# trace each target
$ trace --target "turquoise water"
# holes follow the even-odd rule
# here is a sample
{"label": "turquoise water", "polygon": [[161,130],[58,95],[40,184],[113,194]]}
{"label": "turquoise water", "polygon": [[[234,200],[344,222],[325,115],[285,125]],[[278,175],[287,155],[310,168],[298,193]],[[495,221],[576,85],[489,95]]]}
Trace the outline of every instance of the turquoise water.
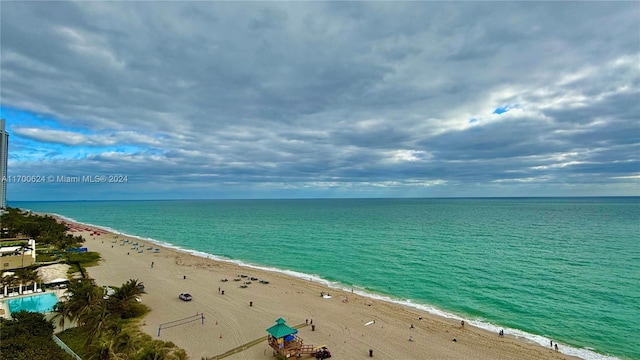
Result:
{"label": "turquoise water", "polygon": [[7,300],[5,301],[7,304],[11,313],[16,312],[23,310],[33,312],[41,312],[39,313],[52,312],[54,305],[58,303],[58,300],[55,294],[51,293],[45,293],[41,294],[23,297]]}
{"label": "turquoise water", "polygon": [[626,198],[428,199],[241,200],[82,202],[12,202],[10,206],[60,214],[79,221],[108,227],[124,233],[231,260],[286,272],[295,276],[312,277],[338,287],[353,288],[374,297],[385,298],[439,314],[459,318],[494,331],[504,327],[507,333],[525,337],[548,347],[550,338],[562,344],[561,351],[587,359],[602,359],[604,354],[623,359],[640,359],[640,197]]}

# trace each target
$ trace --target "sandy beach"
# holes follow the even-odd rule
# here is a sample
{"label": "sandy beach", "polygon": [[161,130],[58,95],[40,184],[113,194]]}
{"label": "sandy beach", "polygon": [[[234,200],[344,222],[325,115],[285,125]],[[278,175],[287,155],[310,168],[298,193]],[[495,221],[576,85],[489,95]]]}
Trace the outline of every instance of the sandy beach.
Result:
{"label": "sandy beach", "polygon": [[[73,234],[85,236],[85,247],[101,254],[102,259],[98,266],[88,268],[88,273],[100,285],[120,285],[130,279],[139,279],[147,289],[141,300],[153,310],[143,320],[142,330],[154,338],[172,342],[186,350],[191,359],[211,358],[267,335],[265,330],[275,324],[275,320],[282,316],[290,327],[304,325],[308,321],[314,323],[299,328],[298,336],[307,344],[328,346],[335,359],[366,359],[371,349],[375,359],[575,359],[552,349],[511,337],[507,332],[504,337],[466,324],[462,326],[458,320],[442,318],[407,307],[329,288],[319,283],[187,254],[137,239],[111,233],[82,225],[75,228]],[[265,340],[225,359],[273,359],[272,350]],[[158,329],[160,324],[200,314],[204,314],[204,324],[199,320],[175,327],[163,329],[158,337]],[[190,292],[194,299],[188,303],[177,298],[180,292]],[[252,277],[257,278],[244,288],[240,287]],[[332,298],[322,298],[321,292],[330,294]],[[139,243],[138,250],[132,249],[134,241]],[[240,274],[248,276],[235,281]],[[268,285],[259,281],[267,279]],[[302,358],[314,358],[310,354]]]}

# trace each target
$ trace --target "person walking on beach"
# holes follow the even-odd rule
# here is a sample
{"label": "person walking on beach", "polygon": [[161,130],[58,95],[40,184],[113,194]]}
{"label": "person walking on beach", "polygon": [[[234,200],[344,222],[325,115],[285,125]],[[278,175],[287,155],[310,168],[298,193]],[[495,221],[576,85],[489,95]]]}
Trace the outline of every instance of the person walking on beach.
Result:
{"label": "person walking on beach", "polygon": [[151,268],[155,267],[154,266],[154,262],[152,260],[151,264]]}
{"label": "person walking on beach", "polygon": [[555,351],[558,352],[558,347],[557,343],[553,346],[555,346]]}

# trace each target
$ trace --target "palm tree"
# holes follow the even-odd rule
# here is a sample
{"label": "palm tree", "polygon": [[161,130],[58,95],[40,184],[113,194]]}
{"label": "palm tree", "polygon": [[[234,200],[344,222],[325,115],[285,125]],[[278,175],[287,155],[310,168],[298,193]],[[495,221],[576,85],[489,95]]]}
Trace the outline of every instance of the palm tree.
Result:
{"label": "palm tree", "polygon": [[[141,345],[139,337],[133,336],[128,332],[123,330],[123,326],[126,322],[121,319],[116,319],[108,324],[102,336],[98,341],[91,345],[91,347],[94,353],[89,359],[108,359],[113,360],[126,359],[130,359],[130,355],[134,353]],[[109,357],[106,357],[107,353]]]}
{"label": "palm tree", "polygon": [[69,307],[68,311],[70,319],[77,321],[80,326],[84,324],[84,316],[90,312],[94,307],[99,306],[103,301],[103,291],[101,287],[96,286],[93,279],[78,279],[70,283],[67,290]]}
{"label": "palm tree", "polygon": [[158,340],[154,340],[146,344],[143,348],[138,351],[137,358],[147,360],[165,360],[166,354],[168,351],[165,347],[165,343]]}
{"label": "palm tree", "polygon": [[53,241],[53,244],[58,248],[62,250],[65,250],[69,248],[76,247],[80,246],[83,243],[84,239],[80,236],[75,236],[68,234],[63,234]]}
{"label": "palm tree", "polygon": [[28,249],[30,252],[31,248],[28,243],[26,244],[22,244],[20,245],[21,257],[21,267],[24,268],[24,262],[25,254],[27,251]]}
{"label": "palm tree", "polygon": [[101,338],[96,344],[91,345],[92,354],[89,358],[89,360],[119,360],[124,358],[119,356],[114,350],[113,345],[113,340],[106,338]]}
{"label": "palm tree", "polygon": [[18,233],[17,229],[21,226],[20,225],[23,220],[23,215],[19,209],[13,208],[7,208],[5,213],[0,216],[0,228],[4,229],[4,227],[8,229],[7,237],[12,238]]}
{"label": "palm tree", "polygon": [[21,241],[19,244],[15,245],[17,247],[13,253],[14,257],[15,256],[21,255],[21,268],[24,268],[24,258],[25,253],[29,250],[31,250],[31,248],[28,243],[29,242],[25,242]]}
{"label": "palm tree", "polygon": [[12,284],[13,280],[13,276],[7,275],[8,276],[4,276],[0,277],[0,288],[1,286],[0,293],[2,293],[4,296],[4,289],[5,287],[9,287]]}
{"label": "palm tree", "polygon": [[3,281],[8,288],[13,292],[13,289],[17,286],[21,285],[21,280],[14,274],[12,275],[8,275],[3,278]]}
{"label": "palm tree", "polygon": [[39,279],[37,272],[31,269],[27,269],[23,268],[24,269],[17,269],[15,272],[15,278],[19,280],[21,291],[24,284],[24,286],[35,283],[40,280]]}
{"label": "palm tree", "polygon": [[189,358],[188,357],[185,350],[175,347],[171,349],[167,355],[167,359],[170,360],[186,360]]}
{"label": "palm tree", "polygon": [[140,345],[140,340],[138,337],[134,336],[127,332],[122,332],[112,337],[113,348],[116,353],[121,354],[132,354]]}
{"label": "palm tree", "polygon": [[138,296],[144,293],[143,289],[143,284],[136,279],[130,279],[119,288],[117,288],[114,295],[109,300],[112,310],[119,313],[125,318],[134,316],[130,311]]}
{"label": "palm tree", "polygon": [[132,300],[136,297],[145,292],[141,290],[143,287],[143,283],[138,281],[137,279],[130,279],[119,288],[115,291],[114,297],[120,300],[124,301],[128,301]]}
{"label": "palm tree", "polygon": [[62,328],[63,331],[64,329],[65,323],[65,319],[70,318],[71,316],[69,302],[65,301],[61,302],[57,302],[59,303],[55,304],[53,310],[55,314],[52,319],[53,320],[59,319],[59,324]]}
{"label": "palm tree", "polygon": [[87,331],[87,338],[86,345],[90,345],[95,339],[101,338],[103,334],[115,320],[114,315],[109,312],[106,301],[100,301],[97,305],[92,307],[90,311],[84,314],[80,319]]}

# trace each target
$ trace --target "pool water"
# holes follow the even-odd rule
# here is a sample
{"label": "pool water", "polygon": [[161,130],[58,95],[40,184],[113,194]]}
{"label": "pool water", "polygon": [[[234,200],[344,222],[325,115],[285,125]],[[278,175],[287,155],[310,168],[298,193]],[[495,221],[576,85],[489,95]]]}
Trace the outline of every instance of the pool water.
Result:
{"label": "pool water", "polygon": [[51,293],[45,293],[41,294],[7,300],[5,302],[8,306],[10,312],[16,312],[22,310],[33,312],[41,312],[39,313],[52,312],[54,305],[58,303],[58,299],[55,294]]}

